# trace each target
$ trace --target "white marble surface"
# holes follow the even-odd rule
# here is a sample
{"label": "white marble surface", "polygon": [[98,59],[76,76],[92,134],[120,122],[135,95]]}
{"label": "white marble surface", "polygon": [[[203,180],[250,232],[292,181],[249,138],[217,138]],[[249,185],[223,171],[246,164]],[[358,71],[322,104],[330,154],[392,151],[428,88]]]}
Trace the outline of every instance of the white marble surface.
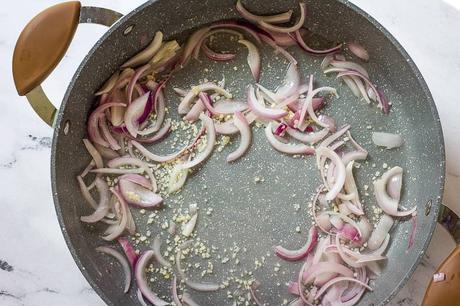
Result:
{"label": "white marble surface", "polygon": [[[59,1],[51,0],[17,0],[3,3],[0,13],[0,102],[2,108],[0,115],[0,127],[4,134],[0,156],[0,179],[1,185],[0,202],[3,209],[0,220],[0,305],[103,305],[102,300],[95,294],[81,274],[73,261],[60,232],[53,205],[50,180],[50,149],[52,130],[34,114],[25,99],[17,96],[11,76],[11,58],[16,39],[24,24],[40,10]],[[460,0],[422,0],[418,1],[398,0],[377,1],[353,0],[356,4],[368,12],[387,28],[403,45],[419,67],[429,85],[439,110],[446,140],[448,176],[449,185],[446,191],[446,202],[454,207],[458,198],[460,183],[460,138],[457,133],[460,129],[460,110],[456,90],[460,81],[460,41],[458,31],[460,27]],[[60,66],[46,82],[44,87],[52,101],[61,101],[65,89],[82,58],[105,29],[101,27],[81,26],[78,31],[74,42]],[[432,244],[428,253],[431,257],[425,259],[406,286],[390,304],[395,305],[419,305],[428,281],[435,267],[448,252],[446,235],[439,229],[434,239],[438,244]],[[81,2],[86,5],[109,6],[125,14],[143,2],[142,0],[112,1],[93,0]]]}

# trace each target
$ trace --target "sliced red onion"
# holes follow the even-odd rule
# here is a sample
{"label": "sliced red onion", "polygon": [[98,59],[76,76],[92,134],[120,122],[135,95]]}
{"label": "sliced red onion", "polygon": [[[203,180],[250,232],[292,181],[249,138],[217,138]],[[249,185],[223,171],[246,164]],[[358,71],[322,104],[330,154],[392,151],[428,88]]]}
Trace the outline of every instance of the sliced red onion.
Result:
{"label": "sliced red onion", "polygon": [[343,69],[355,71],[363,75],[367,78],[369,78],[369,75],[367,71],[364,67],[359,64],[353,62],[347,61],[340,61],[334,60],[330,62],[330,63],[332,67]]}
{"label": "sliced red onion", "polygon": [[249,66],[252,74],[255,81],[258,82],[260,78],[261,66],[261,59],[259,51],[255,45],[251,42],[247,40],[240,40],[237,42],[243,45],[248,49],[248,53],[247,60]]}
{"label": "sliced red onion", "polygon": [[343,220],[338,216],[331,216],[329,220],[330,220],[331,223],[335,228],[336,229],[340,231],[343,228],[344,224]]}
{"label": "sliced red onion", "polygon": [[285,133],[288,126],[285,122],[282,122],[275,128],[274,133],[276,136],[283,137]]}
{"label": "sliced red onion", "polygon": [[134,269],[135,266],[139,257],[131,243],[129,241],[127,237],[119,237],[117,240],[121,246],[125,254],[125,255],[129,262],[132,269]]}
{"label": "sliced red onion", "polygon": [[286,260],[292,261],[296,261],[301,259],[305,257],[313,250],[317,243],[318,239],[318,232],[315,226],[312,226],[309,231],[308,239],[305,245],[301,248],[297,250],[288,250],[281,246],[275,246],[275,254],[280,257]]}
{"label": "sliced red onion", "polygon": [[242,156],[246,152],[250,145],[252,140],[252,135],[250,126],[244,115],[240,112],[236,111],[234,115],[234,124],[240,132],[240,143],[237,149],[231,153],[227,157],[227,162],[231,162],[236,160]]}
{"label": "sliced red onion", "polygon": [[143,297],[142,293],[140,289],[137,289],[136,293],[138,300],[141,305],[142,306],[149,306],[145,301]]}
{"label": "sliced red onion", "polygon": [[371,291],[373,291],[373,289],[365,283],[358,280],[352,277],[336,277],[325,284],[319,289],[315,296],[315,299],[319,299],[321,295],[325,293],[331,286],[339,282],[345,281],[348,282],[354,282],[362,286]]}
{"label": "sliced red onion", "polygon": [[118,80],[121,72],[117,71],[115,73],[111,75],[111,76],[104,84],[99,90],[99,91],[95,93],[95,96],[97,96],[109,93],[114,87]]}
{"label": "sliced red onion", "polygon": [[[273,39],[278,46],[284,47],[288,47],[292,46],[297,45],[297,41],[295,38],[288,34],[284,33],[270,32],[271,36],[272,34]],[[307,32],[306,29],[301,28],[300,31],[299,29],[301,35],[303,35]]]}
{"label": "sliced red onion", "polygon": [[368,241],[373,229],[373,227],[365,216],[361,216],[360,220],[357,223],[359,230],[360,228],[361,233],[361,237],[359,243],[362,244]]}
{"label": "sliced red onion", "polygon": [[295,30],[293,34],[294,34],[296,41],[300,48],[309,53],[319,55],[337,52],[337,51],[341,49],[342,45],[340,44],[334,47],[327,49],[323,50],[319,50],[313,49],[306,44],[299,30]]}
{"label": "sliced red onion", "polygon": [[180,67],[184,67],[186,65],[190,58],[195,48],[199,48],[201,40],[206,33],[210,31],[210,27],[205,27],[194,32],[188,39],[183,49],[182,54],[181,60],[179,61],[179,65]]}
{"label": "sliced red onion", "polygon": [[241,0],[238,0],[236,5],[236,9],[244,19],[257,23],[261,21],[264,21],[271,24],[281,23],[285,23],[289,21],[291,18],[293,11],[291,10],[286,11],[286,12],[274,15],[265,16],[257,15],[253,14],[246,9],[241,2]]}
{"label": "sliced red onion", "polygon": [[175,87],[173,89],[175,93],[182,97],[183,97],[189,92],[186,90],[181,88]]}
{"label": "sliced red onion", "polygon": [[118,183],[119,188],[121,193],[125,199],[128,203],[137,207],[146,208],[153,208],[158,206],[164,202],[161,196],[146,188],[138,184],[128,180],[124,179],[120,179]]}
{"label": "sliced red onion", "polygon": [[204,42],[201,46],[201,50],[202,49],[204,54],[210,59],[216,61],[228,61],[234,59],[236,56],[236,54],[232,53],[219,53],[214,51],[207,46]]}
{"label": "sliced red onion", "polygon": [[[238,128],[234,125],[234,121],[235,120],[231,119],[223,123],[217,122],[215,124],[216,133],[223,135],[231,135],[235,134],[239,132]],[[257,119],[257,117],[255,114],[251,112],[247,112],[245,116],[247,121],[249,125]]]}
{"label": "sliced red onion", "polygon": [[111,168],[117,168],[124,165],[131,165],[136,166],[140,168],[145,172],[147,173],[151,182],[152,188],[152,189],[155,193],[157,189],[157,186],[155,178],[152,171],[147,164],[139,159],[131,157],[124,156],[124,157],[117,158],[109,161],[107,165]]}
{"label": "sliced red onion", "polygon": [[135,55],[135,56],[131,58],[122,65],[121,68],[132,67],[138,66],[146,63],[157,53],[161,46],[163,39],[163,33],[159,31],[157,31],[153,39],[149,45],[143,50]]}
{"label": "sliced red onion", "polygon": [[143,66],[138,68],[135,73],[132,77],[126,89],[127,91],[128,105],[130,105],[132,101],[133,97],[134,90],[140,77],[141,77],[144,72],[148,71],[151,67],[151,65],[149,64],[147,64]]}
{"label": "sliced red onion", "polygon": [[311,269],[313,256],[310,254],[305,261],[300,270],[298,276],[297,285],[298,283],[298,292],[299,290],[301,300],[308,306],[313,306],[312,301],[313,303],[313,296],[310,295],[310,292],[306,293],[305,293],[303,285],[304,274],[306,270]]}
{"label": "sliced red onion", "polygon": [[377,224],[368,241],[368,248],[371,250],[375,250],[379,248],[381,246],[387,235],[394,223],[394,220],[389,216],[385,214],[383,214]]}
{"label": "sliced red onion", "polygon": [[[360,96],[360,90],[357,85],[356,81],[351,77],[347,77],[345,76],[341,78],[350,89],[355,96],[358,97]],[[361,82],[359,79],[357,81]],[[366,95],[363,96],[366,97]],[[361,84],[362,86],[362,83]]]}
{"label": "sliced red onion", "polygon": [[244,31],[251,36],[257,41],[255,42],[261,43],[261,39],[259,35],[263,36],[267,36],[271,38],[271,35],[267,32],[250,23],[239,20],[226,20],[228,21],[224,21],[216,23],[210,26],[211,29],[222,28],[227,28],[243,30]]}
{"label": "sliced red onion", "polygon": [[93,173],[110,174],[139,174],[144,172],[144,170],[140,168],[124,169],[104,168],[100,168],[98,169],[94,169],[89,172]]}
{"label": "sliced red onion", "polygon": [[159,298],[150,288],[147,281],[145,273],[148,265],[155,253],[151,250],[146,251],[140,256],[135,269],[135,276],[137,284],[143,295],[149,302],[156,306],[166,306],[170,304]]}
{"label": "sliced red onion", "polygon": [[182,100],[178,106],[178,110],[179,114],[185,114],[190,110],[190,106],[194,99],[200,92],[209,91],[213,91],[225,96],[227,98],[231,98],[232,96],[229,92],[219,86],[212,83],[206,83],[196,86],[192,87],[192,88]]}
{"label": "sliced red onion", "polygon": [[336,198],[338,194],[344,186],[346,175],[346,170],[344,164],[340,158],[335,152],[330,149],[326,147],[321,147],[316,149],[317,156],[317,160],[319,160],[323,157],[330,159],[332,164],[334,164],[336,168],[336,175],[334,184],[330,187],[326,195],[326,200],[330,201]]}
{"label": "sliced red onion", "polygon": [[214,103],[214,109],[216,113],[223,114],[232,114],[236,112],[242,112],[249,108],[247,104],[243,102],[226,99],[227,100],[221,100]]}
{"label": "sliced red onion", "polygon": [[387,214],[391,216],[398,217],[403,217],[408,216],[412,214],[416,211],[417,207],[415,205],[412,209],[404,211],[398,211],[398,207],[399,201],[396,200],[390,197],[387,192],[387,186],[389,181],[393,176],[402,174],[402,168],[397,166],[385,172],[380,179],[374,181],[374,194],[376,198],[377,203],[382,210]]}
{"label": "sliced red onion", "polygon": [[338,96],[336,89],[332,87],[330,87],[324,86],[326,87],[321,87],[314,90],[308,92],[305,103],[304,104],[301,111],[301,116],[299,120],[299,122],[304,122],[306,113],[307,111],[309,115],[312,120],[317,124],[323,127],[326,127],[332,129],[327,125],[332,123],[328,122],[328,124],[327,124],[319,120],[314,111],[312,103],[313,97],[317,94],[323,91],[333,93],[337,98]]}
{"label": "sliced red onion", "polygon": [[358,215],[362,215],[364,214],[360,200],[358,191],[353,174],[353,169],[354,161],[352,161],[347,164],[346,169],[346,177],[344,185],[344,189],[348,194],[352,194],[354,195],[352,199],[349,200],[352,202],[348,202],[353,204],[353,208],[350,207],[350,208],[354,214]]}
{"label": "sliced red onion", "polygon": [[277,150],[284,153],[289,154],[303,154],[310,155],[315,154],[315,149],[304,144],[294,144],[284,143],[278,140],[273,133],[272,129],[273,129],[272,123],[270,122],[265,129],[265,134],[269,143]]}
{"label": "sliced red onion", "polygon": [[[322,114],[318,116],[318,120],[324,123],[332,133],[336,132],[336,123],[335,119],[326,115]],[[314,112],[314,107],[313,110]]]}
{"label": "sliced red onion", "polygon": [[399,202],[400,201],[402,185],[402,173],[400,173],[392,176],[388,181],[386,190],[389,196],[393,199]]}
{"label": "sliced red onion", "polygon": [[130,212],[127,204],[119,192],[113,189],[109,189],[116,197],[120,206],[120,219],[118,224],[111,225],[106,232],[106,235],[102,237],[103,239],[107,241],[111,241],[115,239],[121,235],[127,227]]}
{"label": "sliced red onion", "polygon": [[171,263],[162,256],[161,251],[161,245],[162,243],[159,235],[156,235],[153,241],[152,249],[154,253],[154,256],[157,262],[161,265],[165,267],[170,268],[171,267]]}
{"label": "sliced red onion", "polygon": [[204,105],[200,99],[199,98],[183,118],[185,120],[190,122],[194,122],[197,120],[198,120],[200,114],[204,112],[206,109],[205,105]]}
{"label": "sliced red onion", "polygon": [[390,149],[399,147],[402,145],[403,141],[401,136],[397,134],[388,133],[384,132],[373,132],[372,135],[372,140],[376,146],[386,147],[386,149]]}
{"label": "sliced red onion", "polygon": [[174,275],[172,280],[171,287],[171,291],[172,299],[175,305],[177,306],[181,306],[183,305],[178,296],[177,287],[177,279],[176,275]]}
{"label": "sliced red onion", "polygon": [[109,108],[117,106],[122,107],[123,107],[127,106],[123,103],[110,102],[102,105],[101,105],[93,111],[89,117],[88,122],[87,128],[88,130],[88,134],[91,141],[105,147],[109,147],[109,143],[105,140],[102,137],[99,130],[98,123],[101,114],[107,110]]}
{"label": "sliced red onion", "polygon": [[[336,140],[344,134],[349,130],[351,126],[348,124],[343,126],[342,126],[338,131],[332,134],[320,143],[318,147],[327,147]],[[319,166],[319,159],[317,159],[318,164]]]}
{"label": "sliced red onion", "polygon": [[284,80],[283,86],[277,89],[276,94],[277,97],[281,100],[293,95],[293,94],[297,93],[299,87],[300,81],[300,77],[297,65],[291,64],[288,67]]}
{"label": "sliced red onion", "polygon": [[83,216],[79,219],[83,222],[90,223],[95,223],[99,221],[106,216],[109,210],[109,189],[108,185],[105,180],[98,177],[95,178],[95,184],[99,194],[99,202],[96,210],[91,215],[87,216]]}
{"label": "sliced red onion", "polygon": [[298,284],[297,282],[289,281],[288,286],[288,292],[294,295],[300,295],[299,290]]}
{"label": "sliced red onion", "polygon": [[[165,115],[166,114],[165,107],[165,99],[162,90],[163,85],[164,86],[165,82],[162,82],[156,89],[152,98],[152,104],[154,104],[155,105],[156,119],[153,125],[142,130],[137,132],[140,135],[148,135],[155,132],[159,131],[160,128],[164,121]],[[146,114],[150,114],[151,110],[149,111],[145,111],[144,109],[144,115]]]}
{"label": "sliced red onion", "polygon": [[255,282],[254,280],[250,286],[249,285],[249,290],[251,298],[256,305],[258,306],[262,306],[265,305],[261,302],[260,301],[256,295],[255,291],[260,285],[260,281],[259,283],[256,279]]}
{"label": "sliced red onion", "polygon": [[294,32],[300,29],[303,25],[305,21],[306,10],[306,6],[305,3],[300,2],[299,4],[300,8],[300,16],[296,24],[290,27],[282,27],[274,25],[262,20],[259,23],[260,26],[265,29],[270,31],[284,33],[289,33]]}
{"label": "sliced red onion", "polygon": [[413,245],[415,241],[415,239],[417,228],[417,214],[415,211],[412,215],[412,222],[411,231],[409,236],[408,245],[408,249],[410,249]]}
{"label": "sliced red onion", "polygon": [[86,201],[92,208],[97,209],[98,207],[98,205],[91,195],[89,190],[85,183],[84,182],[81,176],[77,176],[77,180],[79,184],[80,190],[83,196],[83,197]]}
{"label": "sliced red onion", "polygon": [[[94,144],[95,147],[100,154],[104,159],[111,159],[116,158],[120,156],[119,153],[118,153],[110,148],[105,147],[98,144]],[[121,150],[121,147],[120,148]]]}
{"label": "sliced red onion", "polygon": [[257,116],[266,119],[271,119],[275,120],[283,117],[287,115],[287,112],[283,110],[279,109],[266,108],[263,99],[257,99],[255,93],[254,87],[250,84],[248,87],[248,105],[252,112]]}
{"label": "sliced red onion", "polygon": [[125,112],[124,117],[124,121],[127,129],[131,136],[136,137],[139,129],[139,119],[143,114],[150,96],[150,93],[147,93],[133,101],[128,107]]}
{"label": "sliced red onion", "polygon": [[88,139],[83,139],[83,142],[89,154],[90,154],[94,161],[97,168],[103,168],[103,161],[101,156],[97,150],[93,145]]}
{"label": "sliced red onion", "polygon": [[145,143],[152,144],[162,139],[169,133],[171,126],[171,120],[167,120],[165,123],[156,134],[153,135],[148,137],[138,138],[132,139],[141,143]]}
{"label": "sliced red onion", "polygon": [[359,58],[365,61],[368,61],[369,59],[369,54],[367,50],[361,45],[357,43],[353,42],[349,43],[347,43],[347,46],[351,53],[352,53]]}
{"label": "sliced red onion", "polygon": [[104,116],[100,118],[98,123],[101,130],[104,138],[108,141],[111,150],[120,150],[121,148],[117,141],[113,136],[111,133],[106,120],[105,116]]}
{"label": "sliced red onion", "polygon": [[346,277],[353,277],[353,271],[347,267],[341,264],[333,262],[320,262],[313,265],[308,269],[304,273],[303,278],[303,282],[307,284],[311,282],[318,276],[324,273],[336,273],[342,275]]}
{"label": "sliced red onion", "polygon": [[274,50],[275,55],[276,54],[280,53],[282,55],[288,60],[290,64],[295,65],[297,65],[298,62],[297,61],[289,52],[282,47],[277,45],[275,41],[270,37],[272,36],[261,35],[261,39],[266,43],[271,46]]}
{"label": "sliced red onion", "polygon": [[[202,47],[205,54],[209,58],[217,61],[225,59],[230,59],[231,55],[233,58],[237,55],[235,54],[221,53],[217,53],[207,47],[206,42],[205,42],[207,38],[216,34],[220,33],[224,33],[236,36],[239,38],[237,39],[243,39],[244,37],[240,32],[230,29],[222,28],[224,29],[218,29],[212,30],[208,32],[204,35],[201,38],[196,48],[194,49],[193,56],[196,59],[198,59],[199,55],[200,48],[198,46]],[[207,51],[210,54],[206,54]],[[220,86],[224,87],[223,85]]]}
{"label": "sliced red onion", "polygon": [[106,254],[111,256],[117,260],[120,264],[122,267],[124,272],[125,282],[124,293],[128,293],[131,283],[131,270],[128,262],[124,256],[119,252],[109,247],[101,246],[94,249],[98,252]]}

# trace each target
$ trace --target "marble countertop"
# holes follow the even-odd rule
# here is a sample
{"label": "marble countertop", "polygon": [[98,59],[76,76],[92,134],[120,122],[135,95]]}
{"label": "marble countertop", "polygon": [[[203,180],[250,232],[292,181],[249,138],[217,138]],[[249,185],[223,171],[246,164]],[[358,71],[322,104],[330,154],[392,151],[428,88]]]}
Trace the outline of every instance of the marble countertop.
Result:
{"label": "marble countertop", "polygon": [[[5,132],[0,153],[0,181],[2,185],[0,200],[3,209],[0,226],[0,305],[104,305],[103,301],[95,294],[78,269],[67,248],[58,224],[52,200],[50,176],[50,151],[52,131],[32,111],[25,98],[17,96],[11,74],[11,60],[15,42],[24,24],[38,12],[59,1],[49,0],[16,0],[5,3],[0,14],[0,102],[2,108],[0,115],[0,128]],[[460,138],[457,133],[460,129],[460,108],[455,90],[460,82],[460,40],[457,32],[460,27],[460,0],[419,0],[416,7],[412,1],[389,0],[385,1],[353,0],[353,2],[373,16],[396,37],[406,49],[420,69],[430,88],[437,105],[444,131],[447,155],[447,184],[445,202],[454,209],[460,195]],[[455,245],[443,228],[437,228],[433,241],[423,261],[407,284],[393,300],[390,305],[419,305],[428,282],[435,268]],[[82,27],[78,29],[76,37],[63,61],[45,83],[44,88],[52,101],[61,101],[66,88],[75,70],[86,53],[106,29],[102,27]],[[121,1],[81,0],[84,5],[106,6],[125,14],[141,4],[142,0]]]}

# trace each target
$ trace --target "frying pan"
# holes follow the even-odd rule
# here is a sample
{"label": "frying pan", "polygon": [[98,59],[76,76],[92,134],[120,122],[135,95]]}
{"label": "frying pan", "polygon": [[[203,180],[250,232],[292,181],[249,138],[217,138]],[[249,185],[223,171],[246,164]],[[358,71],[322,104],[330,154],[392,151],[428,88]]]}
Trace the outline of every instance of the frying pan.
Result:
{"label": "frying pan", "polygon": [[[177,39],[181,44],[192,31],[212,22],[239,17],[233,0],[209,1],[192,0],[176,1],[159,0],[147,2],[124,17],[108,9],[80,6],[80,2],[67,2],[50,8],[35,17],[26,27],[17,42],[13,60],[13,72],[18,94],[25,95],[38,115],[54,128],[51,163],[52,184],[55,207],[64,237],[77,264],[88,281],[108,305],[136,305],[135,287],[127,294],[122,293],[122,271],[110,265],[110,260],[95,252],[94,248],[104,243],[100,238],[101,228],[80,223],[79,216],[89,213],[74,178],[88,163],[90,159],[80,142],[86,133],[87,114],[92,109],[94,93],[121,64],[145,46],[157,30],[163,31],[166,39]],[[291,50],[299,61],[303,77],[314,72],[319,84],[328,84],[339,89],[340,98],[327,105],[326,112],[336,118],[339,124],[350,123],[355,139],[368,149],[370,156],[357,173],[360,190],[385,163],[403,167],[405,176],[402,205],[408,207],[416,205],[418,210],[418,226],[414,245],[408,250],[407,243],[410,222],[400,222],[394,230],[386,264],[380,277],[371,284],[375,291],[365,294],[359,305],[384,305],[404,285],[414,271],[430,241],[441,206],[445,167],[444,146],[441,127],[435,105],[426,84],[416,66],[398,42],[374,19],[346,0],[307,1],[308,16],[305,26],[316,35],[310,39],[337,41],[355,41],[365,45],[371,55],[371,61],[365,65],[371,76],[393,104],[391,114],[387,116],[359,101],[335,79],[319,73],[320,58],[304,54],[295,48]],[[252,269],[256,258],[265,257],[265,263],[253,273],[262,284],[259,295],[262,301],[271,305],[279,305],[287,295],[282,285],[291,279],[299,268],[298,264],[281,262],[281,273],[275,274],[273,268],[278,259],[272,253],[272,246],[278,244],[294,247],[304,239],[311,221],[306,212],[306,204],[319,183],[313,158],[292,158],[273,151],[260,132],[255,132],[253,145],[242,160],[231,165],[225,163],[225,154],[215,153],[191,178],[179,198],[171,197],[159,220],[170,220],[173,208],[187,207],[191,203],[197,203],[202,213],[212,207],[213,214],[200,214],[199,237],[217,247],[217,254],[235,243],[246,251],[240,257],[239,269]],[[103,24],[111,27],[89,52],[74,75],[58,111],[48,100],[40,85],[62,58],[73,36],[78,22]],[[251,80],[244,55],[240,54],[229,66],[205,61],[193,61],[173,77],[166,93],[170,109],[174,110],[178,102],[171,90],[172,86],[189,87],[204,79],[217,80],[225,76],[227,85],[237,97],[244,97],[243,89]],[[261,83],[275,89],[285,72],[286,64],[282,60],[264,55],[262,72]],[[371,142],[371,131],[388,131],[402,134],[405,146],[399,150],[384,150],[376,148]],[[297,1],[270,1],[269,9],[265,1],[258,0],[244,3],[254,13],[273,13],[297,7]],[[204,305],[226,305],[231,303],[225,293],[201,294],[194,292],[194,299]],[[137,227],[142,234],[148,229],[155,233],[160,232],[160,221],[146,226],[145,216],[134,210]],[[228,268],[222,264],[216,264],[214,273],[207,279],[218,281],[226,277]],[[168,294],[167,282],[157,282],[151,285],[159,293]],[[155,147],[155,152],[167,152],[167,141]],[[373,196],[362,196],[367,206],[373,203]],[[303,207],[297,214],[292,207],[297,203]],[[294,232],[297,225],[303,229],[301,234]],[[264,180],[259,183],[253,182],[256,176]],[[236,144],[232,144],[225,152],[230,152]]]}

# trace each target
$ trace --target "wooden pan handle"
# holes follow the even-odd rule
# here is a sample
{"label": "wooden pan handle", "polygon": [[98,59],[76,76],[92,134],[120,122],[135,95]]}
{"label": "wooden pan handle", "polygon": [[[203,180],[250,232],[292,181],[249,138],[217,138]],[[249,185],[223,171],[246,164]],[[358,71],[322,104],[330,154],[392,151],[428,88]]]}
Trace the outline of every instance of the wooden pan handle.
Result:
{"label": "wooden pan handle", "polygon": [[25,95],[41,84],[55,68],[66,52],[71,42],[79,22],[80,11],[81,5],[79,1],[72,1],[55,5],[43,11],[33,18],[26,26],[18,38],[14,51],[13,58],[13,75],[17,91],[21,96]]}

